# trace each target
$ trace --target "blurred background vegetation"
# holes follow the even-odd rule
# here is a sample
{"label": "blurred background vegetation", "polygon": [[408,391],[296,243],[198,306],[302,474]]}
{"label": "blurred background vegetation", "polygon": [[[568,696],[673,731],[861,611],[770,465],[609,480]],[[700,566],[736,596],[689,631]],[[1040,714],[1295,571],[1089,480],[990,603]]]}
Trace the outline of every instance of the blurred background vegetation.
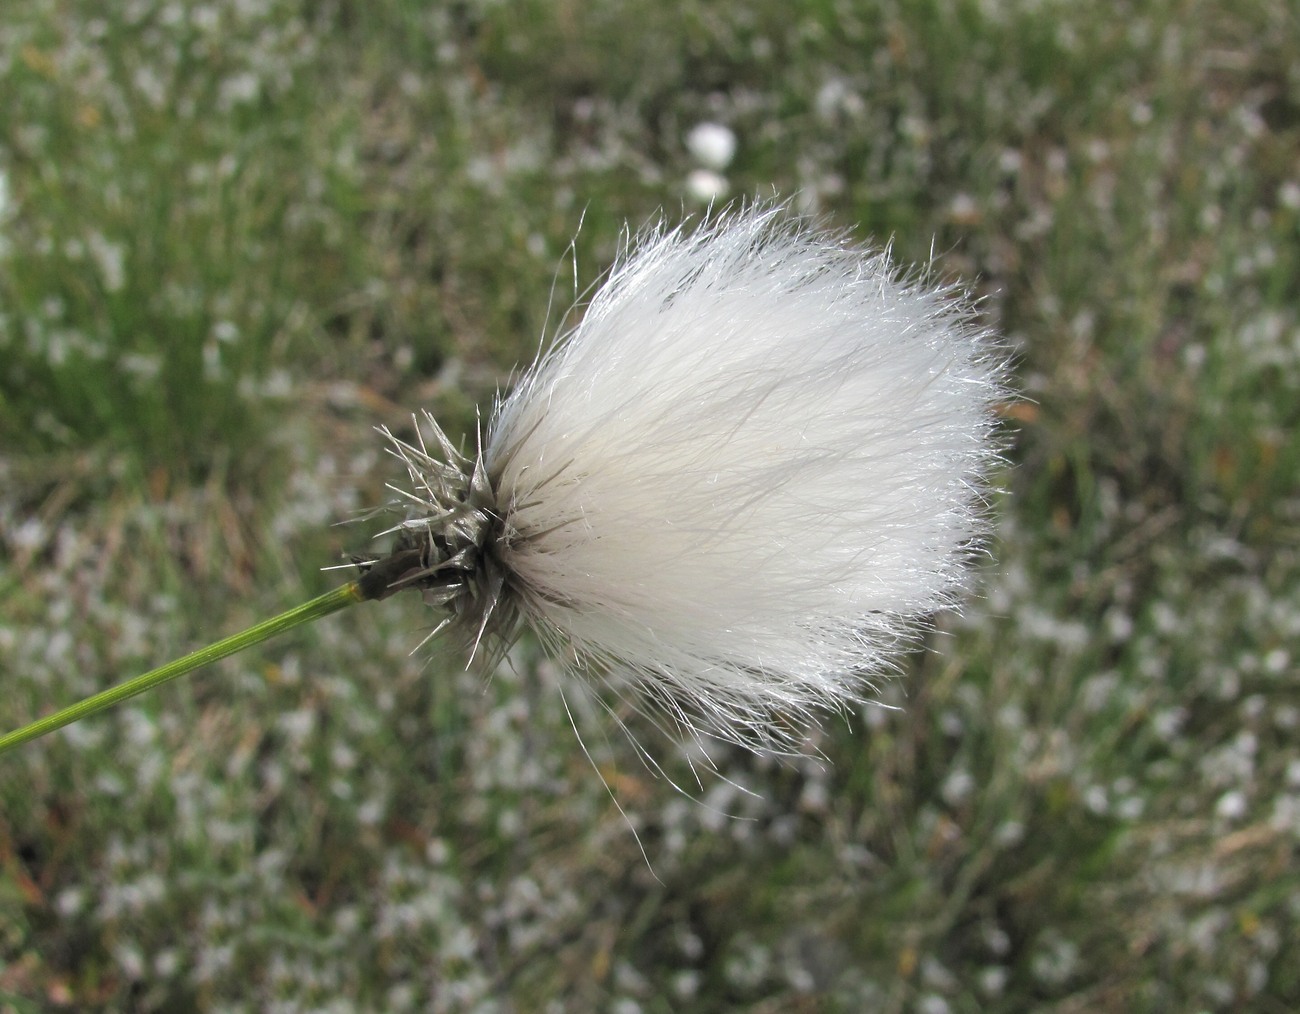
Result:
{"label": "blurred background vegetation", "polygon": [[[790,764],[719,751],[720,777],[697,785],[679,749],[658,747],[670,779],[649,773],[592,702],[525,643],[491,679],[434,650],[409,653],[433,620],[416,600],[360,607],[0,759],[0,1007],[16,1010],[754,1011],[1293,1010],[1300,1001],[1300,284],[1300,22],[1286,0],[1163,0],[1097,5],[1051,0],[765,0],[660,4],[634,0],[28,0],[0,12],[0,718],[5,729],[327,588],[319,568],[367,546],[370,528],[331,524],[380,501],[393,470],[372,430],[427,407],[458,432],[561,322],[566,307],[614,258],[623,224],[699,213],[709,192],[783,197],[969,285],[1015,348],[1023,401],[1012,408],[1000,542],[977,597],[883,693],[899,710],[865,709]],[[726,127],[737,143],[730,162],[687,142],[700,123]]]}

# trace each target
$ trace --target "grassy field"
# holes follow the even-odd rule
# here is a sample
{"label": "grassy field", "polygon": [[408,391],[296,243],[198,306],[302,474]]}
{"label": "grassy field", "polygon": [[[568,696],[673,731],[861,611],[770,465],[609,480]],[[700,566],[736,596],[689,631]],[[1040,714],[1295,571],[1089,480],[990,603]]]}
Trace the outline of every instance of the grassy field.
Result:
{"label": "grassy field", "polygon": [[427,407],[458,433],[553,329],[578,288],[599,279],[626,223],[700,212],[686,134],[705,121],[727,125],[739,144],[724,179],[733,196],[776,193],[970,285],[1015,350],[1022,402],[1010,408],[999,542],[978,594],[882,692],[889,704],[828,725],[816,757],[786,763],[719,751],[720,778],[695,785],[680,749],[658,744],[669,778],[653,777],[595,704],[565,682],[590,762],[569,725],[556,668],[527,643],[491,678],[434,647],[411,655],[433,618],[416,600],[361,606],[0,759],[0,1009],[130,1011],[1293,1011],[1300,1001],[1300,20],[1284,0],[1125,3],[821,0],[735,2],[332,0],[28,0],[0,12],[0,724],[6,729],[326,589],[321,568],[368,547],[373,525],[332,526],[383,499],[393,468],[373,430]]}

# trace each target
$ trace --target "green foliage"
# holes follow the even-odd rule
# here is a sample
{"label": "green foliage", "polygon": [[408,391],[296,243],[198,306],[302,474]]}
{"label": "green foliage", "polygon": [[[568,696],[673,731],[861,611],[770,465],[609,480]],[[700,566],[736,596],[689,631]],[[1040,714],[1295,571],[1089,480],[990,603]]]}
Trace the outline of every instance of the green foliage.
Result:
{"label": "green foliage", "polygon": [[350,166],[333,149],[339,138],[315,111],[316,41],[301,18],[281,19],[278,11],[82,4],[58,17],[54,5],[28,5],[5,26],[7,60],[0,81],[7,98],[0,119],[8,202],[4,215],[4,271],[0,275],[0,343],[6,366],[0,377],[0,436],[9,450],[30,453],[103,446],[137,467],[163,462],[190,476],[209,470],[215,444],[255,453],[288,396],[303,356],[310,351],[310,320],[355,283],[344,237],[356,229]]}
{"label": "green foliage", "polygon": [[[899,255],[978,288],[990,322],[1009,336],[1026,400],[1010,408],[1002,530],[982,591],[881,699],[787,764],[729,751],[688,758],[623,712],[611,714],[526,645],[490,680],[432,646],[409,656],[431,618],[417,601],[365,605],[7,756],[0,765],[0,1006],[48,1010],[532,1010],[1027,1010],[1291,1010],[1300,992],[1300,880],[1292,861],[1300,836],[1300,549],[1300,309],[1293,284],[1300,268],[1300,23],[1272,0],[1111,5],[967,2],[643,3],[234,0],[108,4],[35,0],[0,21],[0,726],[8,728],[307,598],[326,586],[314,569],[364,547],[368,529],[328,526],[382,499],[390,470],[370,429],[428,406],[461,430],[616,255],[622,223],[700,212],[685,135],[699,121],[725,122],[737,135],[731,194],[777,193],[894,246]],[[642,766],[615,717],[651,746],[663,772]]]}

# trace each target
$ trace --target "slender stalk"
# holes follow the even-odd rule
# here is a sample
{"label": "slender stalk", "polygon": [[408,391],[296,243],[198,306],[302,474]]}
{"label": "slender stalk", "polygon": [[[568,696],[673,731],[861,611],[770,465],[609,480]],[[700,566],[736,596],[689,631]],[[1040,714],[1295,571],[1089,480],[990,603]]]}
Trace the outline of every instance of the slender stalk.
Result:
{"label": "slender stalk", "polygon": [[354,581],[237,633],[67,707],[0,737],[0,754],[4,752],[168,682],[192,671],[266,640],[294,627],[311,622],[356,603],[375,596],[358,581]]}

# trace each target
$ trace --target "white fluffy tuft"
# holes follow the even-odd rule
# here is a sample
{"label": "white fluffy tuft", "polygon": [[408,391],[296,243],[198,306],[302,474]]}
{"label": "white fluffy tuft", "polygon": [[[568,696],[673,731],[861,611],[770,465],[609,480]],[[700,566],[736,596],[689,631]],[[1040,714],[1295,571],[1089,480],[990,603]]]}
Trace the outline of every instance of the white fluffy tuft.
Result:
{"label": "white fluffy tuft", "polygon": [[599,676],[627,675],[680,725],[752,744],[789,745],[816,707],[857,702],[936,609],[950,605],[964,585],[967,557],[984,532],[983,475],[995,459],[993,405],[1003,394],[1001,353],[957,295],[902,277],[886,252],[869,252],[791,218],[783,208],[762,205],[709,220],[693,231],[653,229],[633,239],[578,324],[529,371],[495,413],[484,454],[502,526],[494,548],[522,614],[549,644],[571,646],[578,666]]}

